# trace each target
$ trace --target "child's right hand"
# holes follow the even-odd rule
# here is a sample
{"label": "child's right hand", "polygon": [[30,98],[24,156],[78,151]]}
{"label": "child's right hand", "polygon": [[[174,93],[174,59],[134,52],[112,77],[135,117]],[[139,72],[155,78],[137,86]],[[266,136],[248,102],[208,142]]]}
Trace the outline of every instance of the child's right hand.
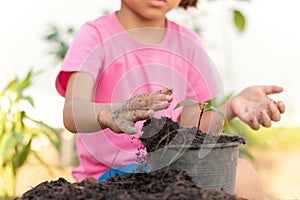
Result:
{"label": "child's right hand", "polygon": [[108,106],[99,112],[97,118],[102,129],[109,128],[116,133],[120,133],[135,134],[137,130],[134,125],[138,121],[147,119],[153,116],[154,112],[156,111],[165,109],[169,107],[170,103],[173,100],[172,91],[173,90],[166,88],[158,91],[154,93],[148,94],[140,94],[133,97],[128,100],[124,103],[120,104],[112,104]]}

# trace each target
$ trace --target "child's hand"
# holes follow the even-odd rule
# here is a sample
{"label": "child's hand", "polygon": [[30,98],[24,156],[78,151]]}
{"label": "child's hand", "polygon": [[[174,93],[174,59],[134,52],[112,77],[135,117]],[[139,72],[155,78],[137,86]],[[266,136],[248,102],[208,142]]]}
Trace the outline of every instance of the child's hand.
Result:
{"label": "child's hand", "polygon": [[135,96],[131,98],[123,104],[113,104],[100,112],[98,115],[98,120],[102,129],[108,128],[117,133],[121,133],[134,134],[138,131],[134,126],[135,122],[140,120],[144,120],[152,117],[155,111],[162,110],[168,108],[173,98],[172,95],[172,90],[166,88],[151,94],[140,94]]}
{"label": "child's hand", "polygon": [[276,102],[269,98],[268,95],[282,92],[284,88],[276,86],[252,86],[254,87],[249,87],[244,90],[240,93],[232,98],[230,102],[229,107],[233,117],[237,116],[238,117],[253,129],[258,131],[260,124],[266,127],[270,127],[272,121],[279,121],[281,118],[281,114],[286,110],[285,104],[281,101]]}

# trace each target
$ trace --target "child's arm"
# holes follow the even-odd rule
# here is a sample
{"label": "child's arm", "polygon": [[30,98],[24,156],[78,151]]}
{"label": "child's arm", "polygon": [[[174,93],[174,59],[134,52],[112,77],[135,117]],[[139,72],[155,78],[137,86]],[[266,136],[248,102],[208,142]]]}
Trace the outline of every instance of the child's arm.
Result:
{"label": "child's arm", "polygon": [[172,95],[172,91],[168,89],[161,90],[154,93],[137,95],[131,98],[127,102],[115,104],[109,103],[96,103],[91,101],[94,87],[94,80],[88,73],[74,72],[70,77],[68,83],[65,98],[65,103],[63,113],[64,126],[70,131],[74,133],[81,132],[93,132],[108,128],[117,133],[124,133],[133,134],[137,131],[134,125],[137,121],[146,119],[152,116],[155,111],[166,109],[173,98]]}

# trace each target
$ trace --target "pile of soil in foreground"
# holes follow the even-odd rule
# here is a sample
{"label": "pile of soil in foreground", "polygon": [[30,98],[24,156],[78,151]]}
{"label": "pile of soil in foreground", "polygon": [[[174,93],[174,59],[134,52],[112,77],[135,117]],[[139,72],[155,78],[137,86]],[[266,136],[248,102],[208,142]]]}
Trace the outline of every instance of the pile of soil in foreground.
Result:
{"label": "pile of soil in foreground", "polygon": [[[185,171],[171,168],[164,168],[159,170],[148,173],[139,173],[127,174],[109,179],[107,181],[100,183],[96,180],[91,178],[80,182],[71,183],[62,178],[55,181],[43,182],[25,193],[20,197],[15,200],[103,200],[153,200],[161,199],[164,200],[188,200],[192,199],[199,200],[215,200],[242,199],[221,191],[204,189],[196,185],[191,178]],[[196,128],[184,129],[168,118],[157,119],[153,118],[145,122],[143,129],[143,134],[141,140],[149,153],[161,148],[176,137],[178,130],[186,136],[192,136],[193,140],[192,144],[202,144],[205,138],[205,143],[209,142],[216,143],[240,142],[244,144],[245,140],[236,136],[215,136],[199,132]],[[182,139],[179,139],[179,144]]]}
{"label": "pile of soil in foreground", "polygon": [[152,118],[147,120],[144,124],[142,129],[143,133],[140,139],[147,150],[147,152],[152,152],[162,148],[169,144],[172,140],[172,145],[183,145],[186,141],[190,140],[190,142],[186,142],[190,145],[190,149],[202,147],[198,145],[204,144],[229,143],[236,142],[240,144],[244,144],[246,143],[244,138],[238,136],[220,135],[215,135],[203,133],[195,127],[191,128],[183,128],[177,123],[166,117],[162,117],[161,119]]}
{"label": "pile of soil in foreground", "polygon": [[44,182],[40,184],[23,194],[23,196],[15,200],[96,200],[141,200],[139,199],[148,200],[166,199],[173,200],[188,200],[192,199],[203,200],[228,200],[243,199],[215,190],[206,190],[197,186],[186,172],[165,168],[148,174],[146,173],[140,173],[128,174],[112,178],[102,183],[97,182],[95,179],[87,179],[81,182],[71,184],[62,178],[55,181],[48,182]]}

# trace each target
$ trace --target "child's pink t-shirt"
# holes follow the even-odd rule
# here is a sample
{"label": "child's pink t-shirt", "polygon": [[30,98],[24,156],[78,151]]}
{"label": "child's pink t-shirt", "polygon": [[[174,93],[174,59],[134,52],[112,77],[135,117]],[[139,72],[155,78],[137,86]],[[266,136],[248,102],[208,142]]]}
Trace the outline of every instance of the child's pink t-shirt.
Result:
{"label": "child's pink t-shirt", "polygon": [[[124,102],[134,95],[144,93],[151,93],[165,87],[173,89],[174,99],[169,108],[155,113],[155,117],[167,116],[178,122],[181,109],[173,109],[178,102],[185,99],[192,99],[203,102],[212,98],[220,91],[220,87],[217,75],[197,35],[173,22],[167,20],[167,28],[162,42],[158,44],[147,44],[136,39],[123,29],[117,18],[115,12],[84,24],[76,35],[72,44],[69,49],[56,80],[56,89],[64,97],[68,80],[72,72],[86,72],[94,78],[95,82],[93,101],[100,103],[109,103]],[[77,149],[81,165],[73,170],[73,176],[78,182],[88,177],[99,178],[104,172],[113,167],[137,162],[137,153],[142,145],[138,139],[141,134],[141,129],[143,122],[139,122],[135,124],[139,131],[136,135],[117,134],[108,129],[93,133],[79,133],[77,137]],[[151,29],[145,29],[138,32],[146,35]]]}

